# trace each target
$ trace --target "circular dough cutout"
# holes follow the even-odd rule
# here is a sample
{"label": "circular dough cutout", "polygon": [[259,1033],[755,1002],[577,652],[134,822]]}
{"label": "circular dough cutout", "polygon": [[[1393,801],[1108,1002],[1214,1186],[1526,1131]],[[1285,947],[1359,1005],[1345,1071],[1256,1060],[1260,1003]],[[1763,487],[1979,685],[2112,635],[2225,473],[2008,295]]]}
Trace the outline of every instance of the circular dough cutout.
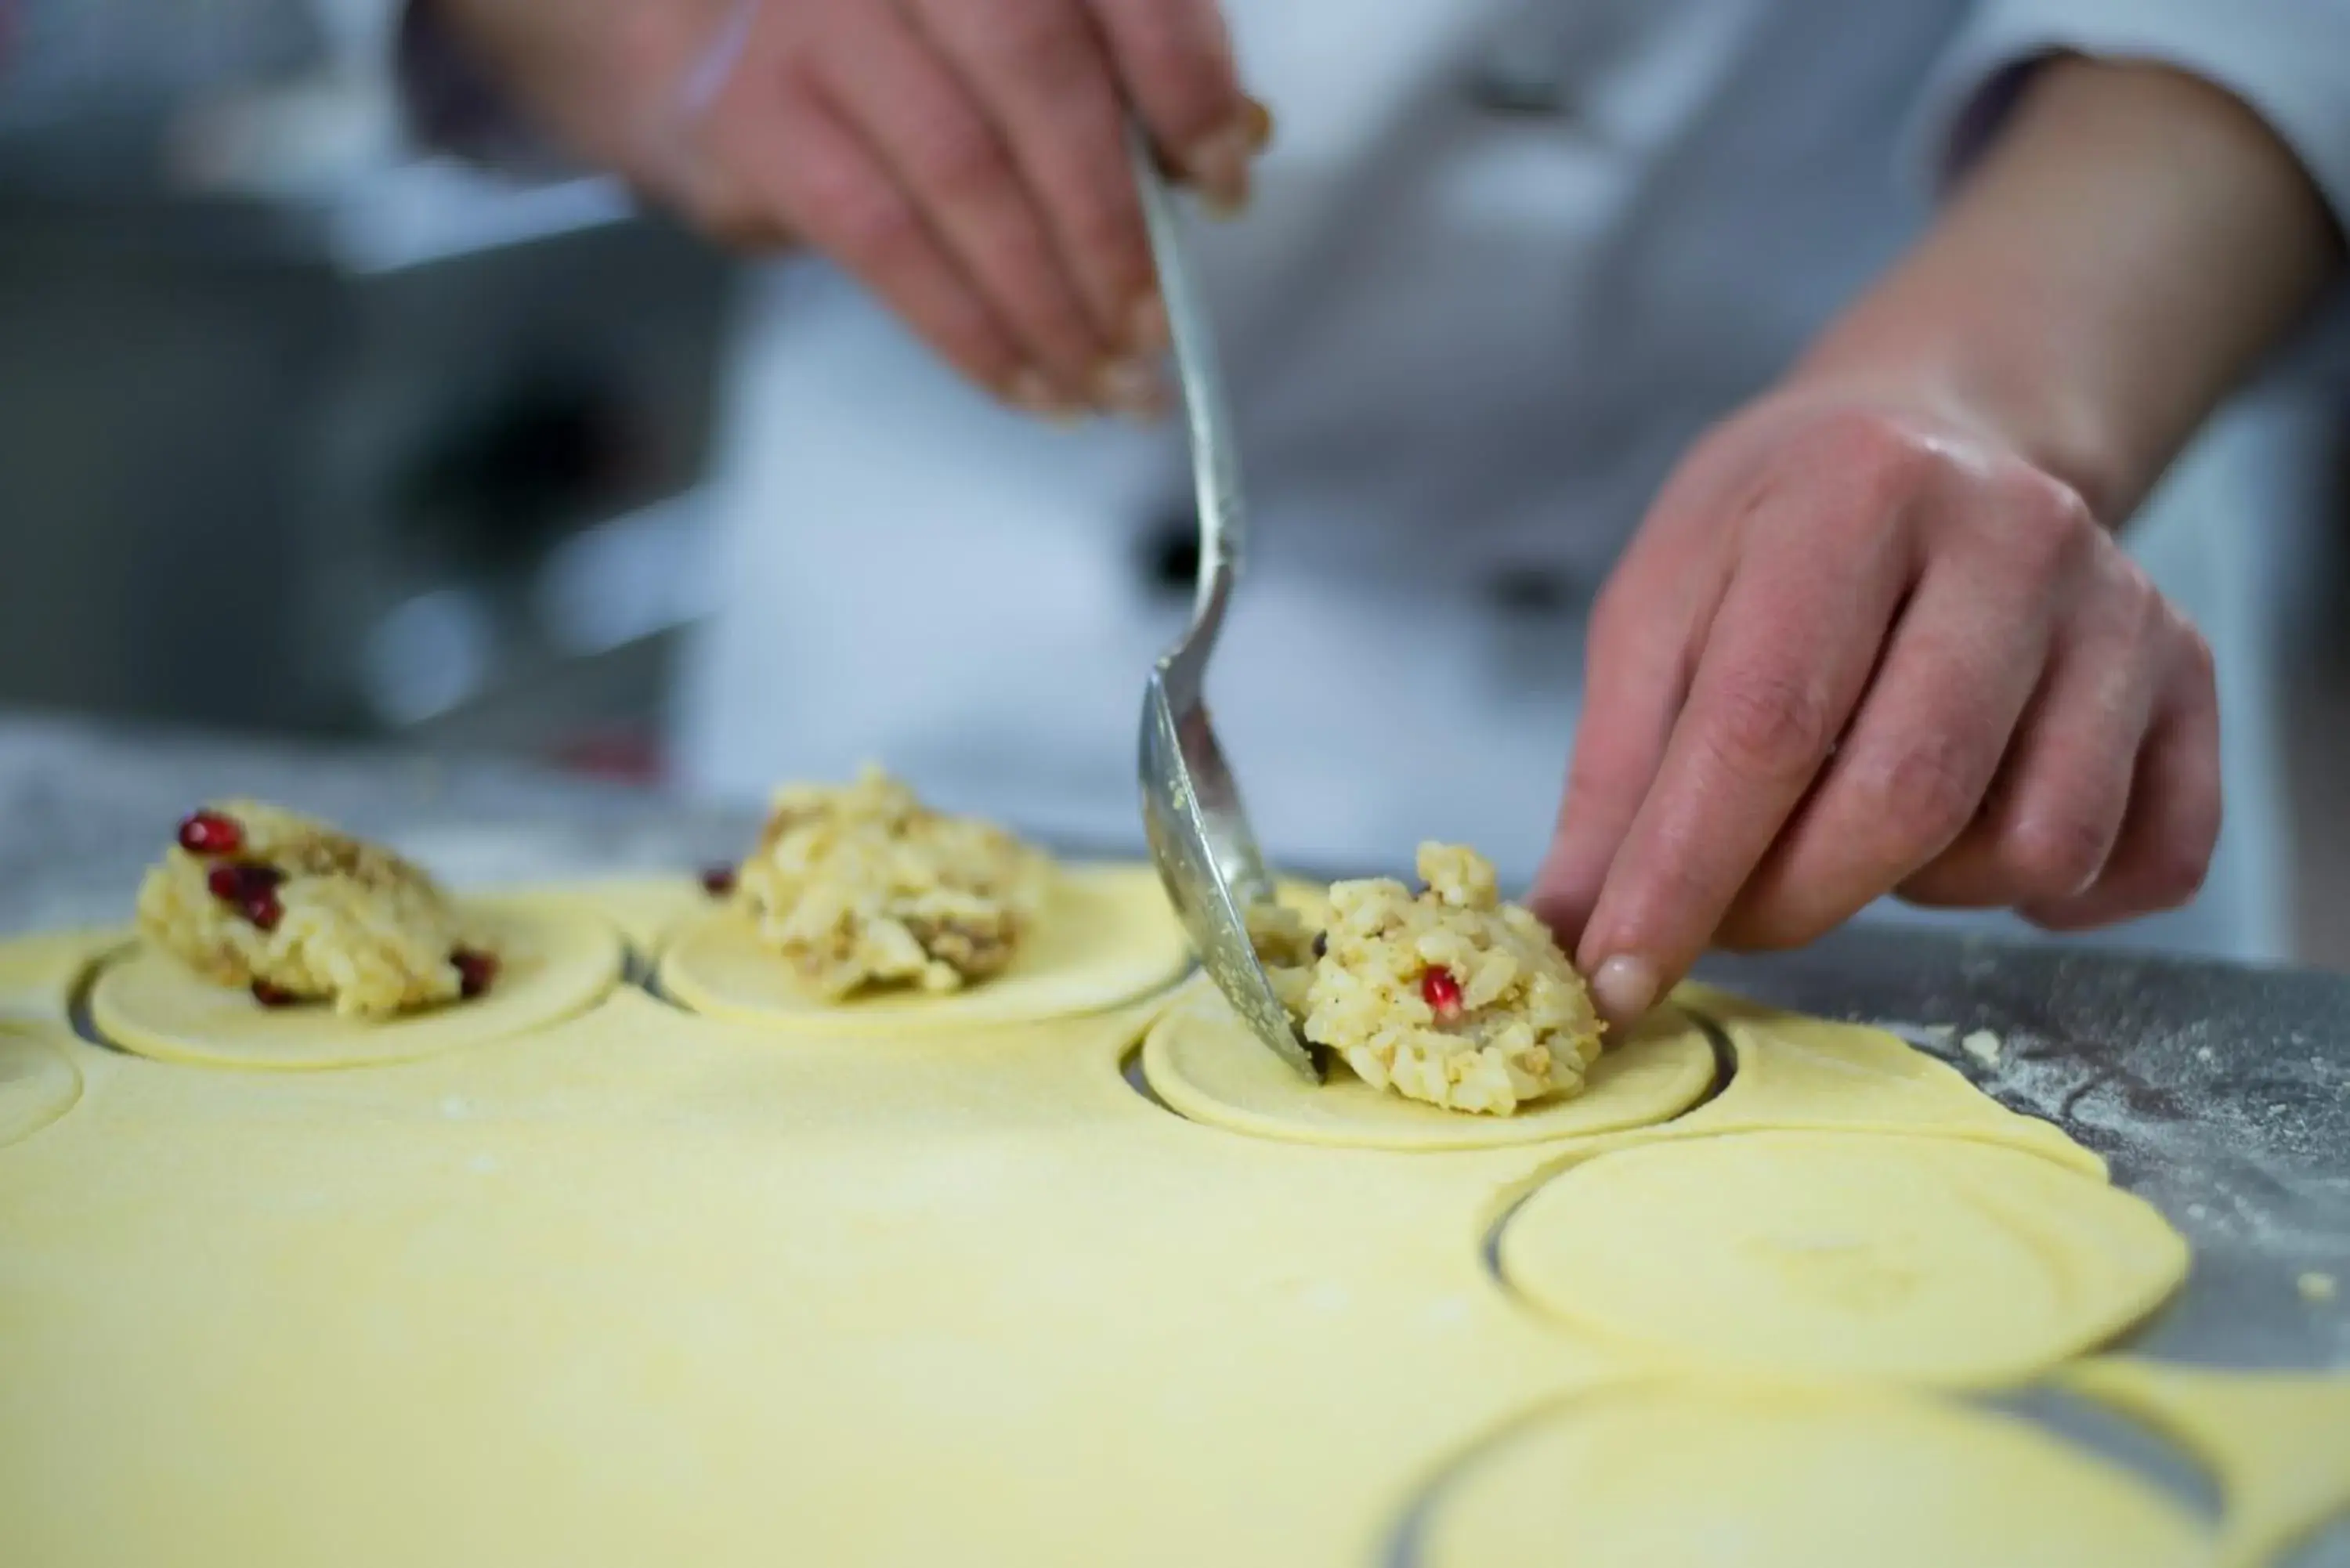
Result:
{"label": "circular dough cutout", "polygon": [[903,1033],[1039,1022],[1103,1011],[1161,989],[1184,974],[1192,962],[1191,949],[1155,872],[1145,866],[1061,867],[1036,924],[1003,972],[954,992],[934,993],[904,988],[877,991],[830,1002],[798,991],[783,959],[759,943],[749,918],[736,907],[715,911],[680,929],[662,952],[658,973],[661,989],[678,1003],[704,1015],[815,1033]]}
{"label": "circular dough cutout", "polygon": [[1574,1326],[1648,1353],[1674,1369],[1875,1377],[1966,1387],[2022,1379],[2119,1333],[2160,1303],[2185,1276],[2189,1249],[2150,1204],[2033,1153],[1957,1138],[1855,1133],[1758,1132],[1667,1143],[1603,1154],[1552,1178],[1504,1222],[1498,1250],[1503,1276],[1535,1304]]}
{"label": "circular dough cutout", "polygon": [[1624,1043],[1603,1051],[1579,1096],[1531,1105],[1507,1116],[1466,1114],[1415,1100],[1370,1085],[1334,1057],[1324,1085],[1312,1085],[1261,1044],[1213,988],[1203,983],[1188,993],[1149,1033],[1143,1050],[1144,1078],[1166,1105],[1190,1119],[1261,1137],[1320,1145],[1409,1150],[1467,1149],[1584,1137],[1654,1125],[1680,1114],[1704,1096],[1714,1080],[1716,1063],[1711,1042],[1694,1023],[1670,1005],[1658,1008]]}
{"label": "circular dough cutout", "polygon": [[2191,1514],[2126,1470],[2072,1448],[2023,1419],[1885,1392],[1765,1390],[1642,1385],[1597,1392],[1514,1429],[1463,1462],[1426,1508],[1413,1560],[1428,1568],[1617,1568],[1734,1563],[1747,1568],[1818,1568],[1819,1564],[1884,1563],[1910,1568],[2072,1568],[2097,1563],[2147,1568],[2209,1563],[2211,1542]]}
{"label": "circular dough cutout", "polygon": [[61,1117],[78,1102],[81,1092],[81,1077],[78,1068],[64,1052],[32,1030],[0,1023],[0,1148],[21,1141]]}
{"label": "circular dough cutout", "polygon": [[102,970],[91,994],[92,1017],[104,1038],[132,1053],[161,1060],[242,1068],[313,1070],[396,1063],[510,1038],[568,1018],[588,1008],[618,982],[625,952],[618,929],[593,913],[549,901],[515,899],[473,903],[467,908],[501,962],[495,982],[485,997],[386,1019],[343,1018],[321,1005],[264,1008],[244,991],[212,984],[170,956],[143,945]]}

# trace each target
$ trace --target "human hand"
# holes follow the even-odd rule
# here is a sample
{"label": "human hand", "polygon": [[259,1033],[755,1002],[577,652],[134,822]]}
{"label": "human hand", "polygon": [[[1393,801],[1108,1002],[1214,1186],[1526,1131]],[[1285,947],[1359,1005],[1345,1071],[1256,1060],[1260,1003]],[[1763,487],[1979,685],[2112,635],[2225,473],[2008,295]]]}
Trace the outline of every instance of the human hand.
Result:
{"label": "human hand", "polygon": [[1153,358],[1167,346],[1167,327],[1124,148],[1123,118],[1132,103],[1173,171],[1222,207],[1246,201],[1252,158],[1270,135],[1270,117],[1243,92],[1216,0],[432,0],[453,30],[514,88],[527,110],[574,148],[727,243],[754,247],[806,243],[853,272],[948,361],[980,386],[1031,411],[1061,416],[1097,408],[1149,416],[1166,407]]}
{"label": "human hand", "polygon": [[2184,903],[2201,884],[2220,825],[2218,716],[2211,658],[2204,641],[2098,524],[2078,494],[1962,417],[1856,387],[1797,387],[1767,396],[1700,441],[1661,493],[1596,605],[1589,642],[1587,700],[1556,835],[1534,886],[1534,905],[1573,947],[1604,1013],[1621,1023],[1643,1013],[1710,944],[1772,950],[1810,942],[1887,892],[1925,906],[2014,908],[2050,929],[2090,928]]}

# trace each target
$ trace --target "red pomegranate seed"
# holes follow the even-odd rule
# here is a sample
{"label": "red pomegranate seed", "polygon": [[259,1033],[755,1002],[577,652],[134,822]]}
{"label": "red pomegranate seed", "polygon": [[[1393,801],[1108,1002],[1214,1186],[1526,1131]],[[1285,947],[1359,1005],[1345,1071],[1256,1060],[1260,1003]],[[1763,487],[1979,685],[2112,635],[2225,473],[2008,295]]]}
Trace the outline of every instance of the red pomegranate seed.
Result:
{"label": "red pomegranate seed", "polygon": [[469,1000],[477,998],[488,991],[498,971],[498,961],[494,955],[460,947],[452,953],[452,961],[459,971],[461,981],[461,997]]}
{"label": "red pomegranate seed", "polygon": [[271,866],[251,863],[218,865],[210,870],[206,879],[208,890],[216,898],[225,902],[248,903],[261,897],[274,895],[274,890],[285,878],[284,873]]}
{"label": "red pomegranate seed", "polygon": [[1421,983],[1423,998],[1440,1020],[1451,1018],[1460,1012],[1462,1002],[1462,992],[1460,983],[1448,969],[1432,968],[1424,972]]}
{"label": "red pomegranate seed", "polygon": [[234,854],[242,847],[244,837],[241,825],[234,818],[208,810],[199,810],[183,820],[178,828],[177,842],[190,854],[207,856]]}
{"label": "red pomegranate seed", "polygon": [[713,866],[701,872],[701,883],[709,894],[717,898],[724,898],[733,891],[737,883],[737,872],[733,867],[726,866]]}
{"label": "red pomegranate seed", "polygon": [[257,979],[252,982],[250,989],[255,1000],[265,1008],[279,1008],[292,1005],[300,1000],[296,994],[265,981]]}
{"label": "red pomegranate seed", "polygon": [[241,911],[248,921],[265,932],[273,931],[281,921],[284,910],[273,888],[265,886],[244,896],[240,904]]}

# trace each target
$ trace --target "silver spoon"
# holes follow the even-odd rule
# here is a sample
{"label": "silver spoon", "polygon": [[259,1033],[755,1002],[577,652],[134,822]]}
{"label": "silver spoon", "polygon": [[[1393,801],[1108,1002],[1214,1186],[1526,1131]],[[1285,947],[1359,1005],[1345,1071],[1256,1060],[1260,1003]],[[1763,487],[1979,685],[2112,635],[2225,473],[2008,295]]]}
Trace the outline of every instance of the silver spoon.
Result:
{"label": "silver spoon", "polygon": [[1212,731],[1202,691],[1206,667],[1245,556],[1246,524],[1230,418],[1208,317],[1182,250],[1175,205],[1143,132],[1129,126],[1128,146],[1170,330],[1189,427],[1200,529],[1198,580],[1191,624],[1181,639],[1159,660],[1147,683],[1140,726],[1139,771],[1145,831],[1159,874],[1208,974],[1260,1040],[1313,1083],[1323,1080],[1318,1062],[1299,1038],[1246,933],[1244,910],[1274,898],[1275,888],[1248,823],[1236,784]]}

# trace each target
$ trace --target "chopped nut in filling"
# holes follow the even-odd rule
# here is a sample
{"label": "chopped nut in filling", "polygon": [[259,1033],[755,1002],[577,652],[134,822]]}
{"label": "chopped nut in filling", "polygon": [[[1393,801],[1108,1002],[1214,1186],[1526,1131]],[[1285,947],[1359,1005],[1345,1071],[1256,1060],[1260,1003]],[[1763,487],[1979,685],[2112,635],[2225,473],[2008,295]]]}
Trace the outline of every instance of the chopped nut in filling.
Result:
{"label": "chopped nut in filling", "polygon": [[925,808],[908,786],[870,766],[847,786],[793,785],[777,792],[757,850],[739,868],[732,893],[751,913],[762,940],[784,957],[807,989],[824,998],[838,999],[867,987],[910,985],[942,993],[998,973],[1009,964],[1041,909],[1050,868],[1046,857],[998,826]]}
{"label": "chopped nut in filling", "polygon": [[1298,1018],[1305,1039],[1335,1054],[1370,1085],[1455,1110],[1507,1115],[1530,1099],[1580,1093],[1586,1071],[1600,1053],[1602,1030],[1582,981],[1544,927],[1526,909],[1500,900],[1492,865],[1466,847],[1425,844],[1419,850],[1418,871],[1427,888],[1416,896],[1392,878],[1341,882],[1330,888],[1327,928],[1316,938],[1293,911],[1251,911],[1250,928],[1276,990]]}
{"label": "chopped nut in filling", "polygon": [[481,994],[493,983],[497,960],[484,948],[469,943],[454,906],[422,870],[389,851],[350,837],[317,821],[255,802],[238,800],[210,805],[182,821],[175,843],[144,878],[138,899],[138,923],[144,937],[218,984],[248,988],[265,1006],[324,1000],[339,1014],[376,1016]]}

